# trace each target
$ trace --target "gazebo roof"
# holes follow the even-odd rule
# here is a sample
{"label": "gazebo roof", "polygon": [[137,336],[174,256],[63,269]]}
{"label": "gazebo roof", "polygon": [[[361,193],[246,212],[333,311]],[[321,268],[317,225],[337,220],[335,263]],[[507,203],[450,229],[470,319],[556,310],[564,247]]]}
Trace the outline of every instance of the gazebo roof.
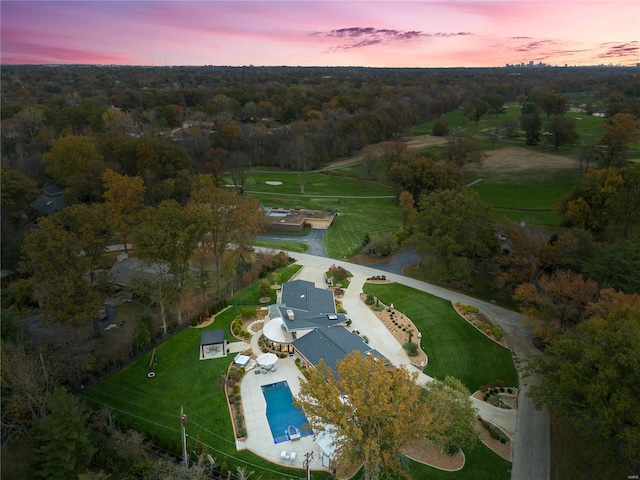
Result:
{"label": "gazebo roof", "polygon": [[214,330],[207,330],[202,332],[201,337],[201,346],[206,345],[217,344],[224,343],[224,331],[221,329]]}

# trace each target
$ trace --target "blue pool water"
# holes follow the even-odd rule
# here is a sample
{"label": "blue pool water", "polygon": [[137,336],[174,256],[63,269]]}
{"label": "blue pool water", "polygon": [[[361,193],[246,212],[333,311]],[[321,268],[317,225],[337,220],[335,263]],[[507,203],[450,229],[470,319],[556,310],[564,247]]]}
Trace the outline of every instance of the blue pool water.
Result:
{"label": "blue pool water", "polygon": [[302,437],[313,433],[310,429],[307,419],[302,410],[294,405],[291,391],[286,381],[261,386],[267,405],[267,409],[266,414],[272,435],[276,444],[289,440],[286,434],[288,426],[293,425],[299,429]]}

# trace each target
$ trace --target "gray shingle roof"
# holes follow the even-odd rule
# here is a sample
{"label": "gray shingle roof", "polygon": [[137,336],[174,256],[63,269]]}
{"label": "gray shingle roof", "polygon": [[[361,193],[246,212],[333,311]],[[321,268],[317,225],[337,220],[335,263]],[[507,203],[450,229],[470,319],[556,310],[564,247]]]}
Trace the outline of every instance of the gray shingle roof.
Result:
{"label": "gray shingle roof", "polygon": [[360,336],[342,327],[327,327],[320,329],[316,329],[300,338],[296,339],[293,344],[297,351],[314,365],[318,365],[320,360],[324,360],[325,364],[335,371],[336,364],[346,356],[356,351],[360,351],[363,355],[375,351],[364,342]]}

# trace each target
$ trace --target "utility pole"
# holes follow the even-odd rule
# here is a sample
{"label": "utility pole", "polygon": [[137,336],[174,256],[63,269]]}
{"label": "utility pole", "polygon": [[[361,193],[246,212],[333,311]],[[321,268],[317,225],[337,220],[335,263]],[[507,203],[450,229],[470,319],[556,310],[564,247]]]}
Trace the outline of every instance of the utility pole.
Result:
{"label": "utility pole", "polygon": [[189,464],[188,465],[187,448],[186,435],[186,431],[185,427],[188,420],[187,416],[183,411],[182,405],[180,411],[181,429],[182,445],[183,459],[185,468],[188,468]]}
{"label": "utility pole", "polygon": [[306,453],[305,454],[305,458],[303,461],[303,467],[306,468],[306,480],[310,480],[310,464],[313,459],[313,452],[308,452]]}

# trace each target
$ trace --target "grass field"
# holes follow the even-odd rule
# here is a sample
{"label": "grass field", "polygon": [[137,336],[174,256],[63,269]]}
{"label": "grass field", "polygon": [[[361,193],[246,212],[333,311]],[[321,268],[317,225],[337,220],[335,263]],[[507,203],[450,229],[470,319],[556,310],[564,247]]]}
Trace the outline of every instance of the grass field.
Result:
{"label": "grass field", "polygon": [[511,184],[513,185],[489,184],[484,182],[471,187],[479,193],[481,200],[493,207],[492,212],[494,221],[498,221],[504,216],[516,221],[524,219],[531,222],[552,226],[559,224],[560,216],[553,209],[560,199],[571,191],[572,185],[548,185],[540,186]]}
{"label": "grass field", "polygon": [[[144,356],[128,367],[87,392],[84,397],[95,407],[108,407],[116,412],[119,424],[140,431],[168,450],[180,453],[180,408],[183,407],[190,420],[186,428],[191,443],[188,451],[194,450],[196,439],[206,445],[210,454],[220,462],[225,461],[233,471],[238,466],[244,466],[259,473],[265,478],[299,478],[299,472],[270,463],[247,451],[237,451],[230,417],[222,384],[219,381],[230,363],[230,357],[200,361],[199,356],[201,329],[188,328],[155,349],[158,360],[155,379],[147,377],[151,352]],[[243,307],[232,307],[218,316],[215,323],[207,329],[228,329],[229,324],[241,311]]]}
{"label": "grass field", "polygon": [[306,244],[298,242],[292,241],[284,241],[266,240],[258,239],[253,241],[253,245],[260,247],[277,250],[283,250],[292,252],[303,253],[307,252],[309,248]]}
{"label": "grass field", "polygon": [[518,386],[518,377],[509,350],[490,340],[458,315],[452,307],[450,302],[399,284],[365,284],[363,292],[374,294],[386,305],[393,303],[396,308],[406,314],[422,333],[421,345],[430,360],[424,373],[442,380],[447,374],[458,378],[473,392],[481,386],[496,380],[503,380],[508,386]]}
{"label": "grass field", "polygon": [[[302,201],[307,201],[312,198],[380,196],[393,196],[393,191],[387,186],[373,182],[365,182],[363,187],[360,181],[350,178],[330,175],[325,173],[309,173],[307,177],[303,195],[301,192],[298,173],[281,170],[272,172],[252,171],[247,184],[247,191],[261,198],[269,198],[270,193],[278,197],[296,195]],[[267,185],[265,181],[280,181],[283,185]]]}
{"label": "grass field", "polygon": [[[401,225],[400,207],[394,202],[395,196],[393,190],[387,186],[373,182],[366,182],[364,190],[359,180],[319,173],[310,174],[305,187],[305,194],[301,196],[297,173],[285,172],[264,172],[260,171],[251,173],[249,184],[250,195],[257,197],[263,205],[270,207],[293,208],[303,208],[315,210],[337,210],[339,214],[325,236],[324,242],[327,253],[331,258],[348,258],[359,253],[367,233],[371,238],[376,235],[395,232]],[[265,181],[282,181],[283,185],[267,185]],[[286,245],[275,243],[268,246],[286,249]]]}

